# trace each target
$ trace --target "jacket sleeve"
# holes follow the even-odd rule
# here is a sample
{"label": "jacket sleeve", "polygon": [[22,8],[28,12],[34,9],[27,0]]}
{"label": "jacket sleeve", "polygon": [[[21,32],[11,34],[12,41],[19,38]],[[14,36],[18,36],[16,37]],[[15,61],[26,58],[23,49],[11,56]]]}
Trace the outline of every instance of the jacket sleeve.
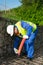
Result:
{"label": "jacket sleeve", "polygon": [[26,35],[30,36],[32,32],[32,28],[34,28],[27,23],[22,21],[21,20],[21,25],[23,28],[27,30],[27,34]]}

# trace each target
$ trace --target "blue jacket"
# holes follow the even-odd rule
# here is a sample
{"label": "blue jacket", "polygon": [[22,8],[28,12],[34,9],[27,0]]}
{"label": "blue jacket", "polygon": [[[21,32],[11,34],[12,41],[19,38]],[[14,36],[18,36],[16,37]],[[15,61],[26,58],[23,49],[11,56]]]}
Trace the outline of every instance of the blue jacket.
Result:
{"label": "blue jacket", "polygon": [[27,30],[27,34],[26,35],[30,36],[32,32],[33,27],[31,26],[27,23],[23,21],[22,20],[21,25],[22,27]]}

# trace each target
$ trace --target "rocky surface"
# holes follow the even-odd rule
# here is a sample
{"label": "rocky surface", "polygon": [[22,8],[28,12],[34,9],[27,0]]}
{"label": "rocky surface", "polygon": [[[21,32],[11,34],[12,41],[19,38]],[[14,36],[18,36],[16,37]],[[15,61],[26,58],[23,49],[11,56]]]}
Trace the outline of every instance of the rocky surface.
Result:
{"label": "rocky surface", "polygon": [[11,20],[3,18],[0,17],[0,65],[43,65],[43,26],[39,27],[38,25],[38,34],[35,40],[35,52],[34,59],[30,61],[31,60],[27,59],[27,57],[23,55],[22,56],[18,58],[14,55],[13,48],[13,37],[11,38],[6,32],[6,26],[9,24],[15,24],[17,22],[15,20]]}

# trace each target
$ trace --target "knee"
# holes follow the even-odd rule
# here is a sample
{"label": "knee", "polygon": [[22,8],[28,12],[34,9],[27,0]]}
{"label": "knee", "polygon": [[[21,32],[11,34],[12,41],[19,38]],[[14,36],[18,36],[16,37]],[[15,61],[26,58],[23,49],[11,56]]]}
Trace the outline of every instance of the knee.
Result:
{"label": "knee", "polygon": [[29,39],[28,44],[31,44],[33,41],[34,40],[30,40]]}

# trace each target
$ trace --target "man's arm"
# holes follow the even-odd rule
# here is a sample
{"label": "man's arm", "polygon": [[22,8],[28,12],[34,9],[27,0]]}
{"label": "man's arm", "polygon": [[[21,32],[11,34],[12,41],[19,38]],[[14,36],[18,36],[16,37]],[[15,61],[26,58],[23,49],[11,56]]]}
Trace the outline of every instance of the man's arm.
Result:
{"label": "man's arm", "polygon": [[30,37],[33,27],[31,26],[27,23],[22,21],[21,24],[22,27],[27,30],[27,34],[25,35],[28,35]]}

